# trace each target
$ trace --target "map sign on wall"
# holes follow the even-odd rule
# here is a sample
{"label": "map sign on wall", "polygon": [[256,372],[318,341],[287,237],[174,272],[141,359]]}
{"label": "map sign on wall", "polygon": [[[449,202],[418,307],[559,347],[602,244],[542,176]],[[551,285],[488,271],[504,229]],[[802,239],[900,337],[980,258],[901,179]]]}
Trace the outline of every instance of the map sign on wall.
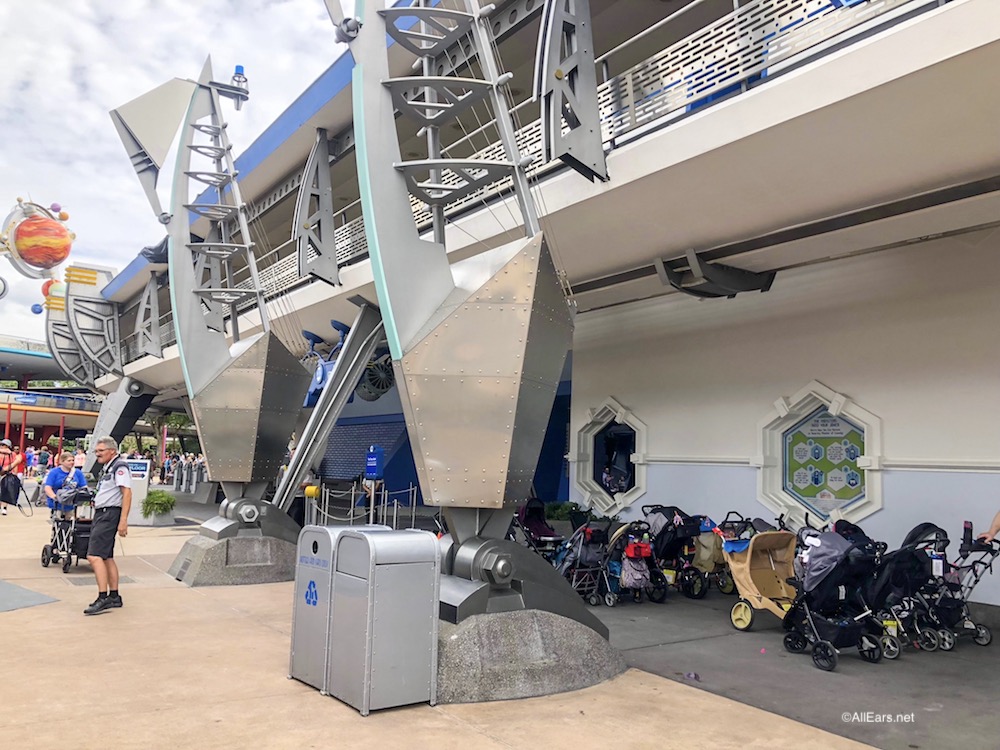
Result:
{"label": "map sign on wall", "polygon": [[865,497],[865,473],[857,464],[858,458],[864,454],[864,430],[846,419],[831,415],[826,408],[820,408],[783,433],[784,452],[783,469],[784,490],[797,499],[811,511],[827,518],[833,510],[845,508]]}

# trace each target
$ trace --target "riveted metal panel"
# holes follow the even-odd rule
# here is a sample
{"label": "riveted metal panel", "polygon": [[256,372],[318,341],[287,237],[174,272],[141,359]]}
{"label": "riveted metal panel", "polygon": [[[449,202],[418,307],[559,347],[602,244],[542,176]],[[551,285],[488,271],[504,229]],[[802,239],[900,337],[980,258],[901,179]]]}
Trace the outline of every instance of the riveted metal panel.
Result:
{"label": "riveted metal panel", "polygon": [[255,443],[259,417],[255,409],[201,408],[192,398],[192,407],[206,460],[210,479],[214,481],[225,481],[246,482],[251,481],[253,459],[251,452]]}
{"label": "riveted metal panel", "polygon": [[425,500],[428,504],[476,507],[499,507],[503,506],[505,479],[508,467],[519,380],[508,377],[441,377],[407,376],[404,381],[413,411],[413,423],[408,425],[414,456],[419,456],[418,467]]}
{"label": "riveted metal panel", "polygon": [[268,481],[276,476],[287,447],[287,443],[301,409],[300,405],[311,376],[277,338],[267,334],[255,341],[191,401],[211,479],[215,481]]}
{"label": "riveted metal panel", "polygon": [[481,304],[470,303],[461,305],[409,352],[403,358],[406,374],[420,375],[519,376],[527,339],[530,310],[527,304]]}
{"label": "riveted metal panel", "polygon": [[517,303],[526,304],[531,302],[537,269],[538,250],[541,246],[541,234],[533,238],[523,241],[523,247],[512,256],[492,277],[470,296],[469,303],[502,304]]}

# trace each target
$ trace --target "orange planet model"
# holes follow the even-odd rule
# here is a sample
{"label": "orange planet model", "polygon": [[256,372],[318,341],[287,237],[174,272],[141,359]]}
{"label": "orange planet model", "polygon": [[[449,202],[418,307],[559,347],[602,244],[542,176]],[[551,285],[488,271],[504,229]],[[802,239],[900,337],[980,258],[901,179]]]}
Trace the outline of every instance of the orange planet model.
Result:
{"label": "orange planet model", "polygon": [[50,269],[65,261],[70,252],[73,238],[71,233],[64,224],[57,220],[45,216],[35,215],[26,218],[18,224],[14,232],[13,241],[15,252],[26,263],[36,268]]}

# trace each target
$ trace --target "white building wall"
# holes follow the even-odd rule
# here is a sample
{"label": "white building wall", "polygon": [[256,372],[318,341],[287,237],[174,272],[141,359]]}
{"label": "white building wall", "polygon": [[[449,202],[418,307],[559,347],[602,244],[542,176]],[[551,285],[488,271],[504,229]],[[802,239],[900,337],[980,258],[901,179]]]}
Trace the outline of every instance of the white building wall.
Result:
{"label": "white building wall", "polygon": [[[964,519],[983,529],[1000,507],[1000,293],[1000,233],[982,232],[779,273],[771,292],[723,300],[699,300],[678,294],[578,316],[574,346],[572,430],[574,434],[589,420],[587,412],[611,396],[648,425],[647,491],[626,515],[633,516],[642,503],[668,503],[719,519],[730,509],[765,517],[774,515],[756,500],[757,423],[780,397],[789,397],[815,378],[883,419],[883,509],[860,523],[873,536],[896,546],[911,527],[929,519],[948,530],[956,553]],[[1000,580],[983,584],[976,599],[1000,604]]]}

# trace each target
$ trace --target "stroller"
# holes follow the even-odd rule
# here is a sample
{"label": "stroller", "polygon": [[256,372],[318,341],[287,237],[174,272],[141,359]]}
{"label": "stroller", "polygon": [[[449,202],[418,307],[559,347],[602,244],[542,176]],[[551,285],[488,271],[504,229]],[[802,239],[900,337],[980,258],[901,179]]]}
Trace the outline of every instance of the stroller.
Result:
{"label": "stroller", "polygon": [[553,563],[561,574],[568,580],[572,588],[593,606],[599,605],[603,599],[607,604],[609,597],[617,601],[617,594],[611,592],[611,586],[606,568],[608,536],[611,520],[607,519],[604,525],[595,520],[585,521],[558,550],[553,559]]}
{"label": "stroller", "polygon": [[63,572],[68,573],[73,563],[74,554],[78,565],[81,557],[86,557],[89,544],[91,523],[93,518],[92,493],[87,487],[81,488],[68,488],[57,491],[55,500],[49,499],[47,503],[52,512],[50,522],[52,526],[50,542],[43,546],[41,553],[41,565],[47,568],[51,562],[62,563]]}
{"label": "stroller", "polygon": [[551,561],[559,549],[564,540],[546,520],[544,502],[536,497],[531,497],[526,504],[518,509],[513,522],[514,526],[521,531],[527,546],[547,560]]}
{"label": "stroller", "polygon": [[825,671],[831,671],[837,667],[839,649],[855,646],[863,660],[873,663],[881,661],[883,655],[879,637],[882,631],[872,624],[870,609],[855,615],[852,607],[862,586],[873,577],[876,564],[874,555],[859,544],[851,542],[835,532],[819,532],[807,528],[801,539],[809,555],[804,562],[805,578],[796,582],[797,596],[782,621],[786,632],[782,645],[791,653],[802,653],[811,643],[814,666]]}
{"label": "stroller", "polygon": [[612,606],[630,596],[634,602],[641,602],[644,593],[651,602],[660,603],[666,600],[668,583],[665,574],[658,565],[651,539],[650,526],[644,521],[635,521],[619,527],[610,538],[605,569],[609,585],[609,595],[605,595],[605,604]]}
{"label": "stroller", "polygon": [[928,603],[930,618],[939,627],[938,634],[941,650],[951,650],[959,636],[971,636],[977,645],[987,646],[992,640],[992,634],[988,627],[974,622],[969,611],[968,602],[973,590],[986,573],[991,573],[995,559],[1000,553],[1000,542],[986,543],[973,539],[971,522],[965,521],[959,558],[953,563],[945,564],[944,576],[936,577],[923,596]]}
{"label": "stroller", "polygon": [[[862,604],[876,613],[883,626],[882,644],[893,659],[891,639],[885,636],[897,637],[898,645],[911,644],[916,648],[927,651],[935,651],[941,646],[942,640],[939,628],[933,617],[932,606],[925,593],[935,590],[935,577],[944,574],[944,553],[949,543],[946,532],[931,523],[922,523],[907,534],[900,549],[882,555],[873,578],[862,587],[860,594]],[[954,645],[953,633],[944,636],[945,650],[950,650]]]}
{"label": "stroller", "polygon": [[791,531],[761,531],[748,539],[727,540],[723,542],[723,551],[740,597],[730,610],[731,623],[737,630],[748,631],[752,628],[757,610],[766,610],[783,619],[797,596],[795,588],[789,581],[794,579],[794,562],[796,547],[796,537]]}
{"label": "stroller", "polygon": [[642,506],[642,511],[652,537],[652,551],[667,584],[676,586],[687,598],[702,599],[707,593],[709,585],[709,573],[714,573],[724,565],[724,557],[718,554],[715,539],[703,541],[701,556],[698,555],[699,548],[696,540],[704,533],[711,531],[711,527],[702,516],[690,516],[675,506]]}

